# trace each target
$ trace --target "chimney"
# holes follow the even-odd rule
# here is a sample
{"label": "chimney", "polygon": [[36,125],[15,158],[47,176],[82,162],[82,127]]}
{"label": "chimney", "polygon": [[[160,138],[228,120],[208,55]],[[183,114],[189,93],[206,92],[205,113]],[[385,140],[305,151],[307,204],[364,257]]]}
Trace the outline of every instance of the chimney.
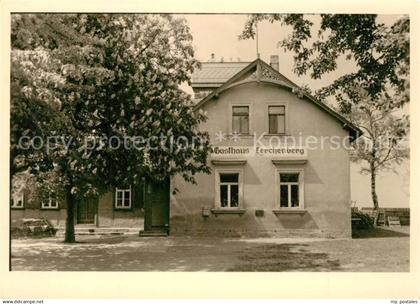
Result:
{"label": "chimney", "polygon": [[215,62],[215,54],[213,53],[211,53],[211,57],[210,62]]}
{"label": "chimney", "polygon": [[271,55],[270,58],[270,65],[274,70],[279,71],[279,56],[277,55]]}

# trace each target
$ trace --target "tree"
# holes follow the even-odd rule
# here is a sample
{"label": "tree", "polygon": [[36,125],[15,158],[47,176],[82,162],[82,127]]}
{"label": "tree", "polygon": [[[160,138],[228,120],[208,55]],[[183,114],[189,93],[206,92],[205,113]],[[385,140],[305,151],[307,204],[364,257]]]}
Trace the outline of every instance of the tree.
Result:
{"label": "tree", "polygon": [[[81,155],[73,146],[67,145],[72,138],[81,139],[85,134],[74,125],[69,114],[65,109],[65,95],[71,85],[68,81],[65,71],[62,67],[67,55],[79,55],[79,64],[84,63],[83,59],[88,45],[94,41],[78,33],[71,25],[71,15],[36,15],[12,15],[12,28],[11,115],[11,180],[15,173],[29,168],[31,173],[40,180],[46,182],[45,177],[49,171],[56,170],[62,176],[68,208],[65,242],[74,242],[74,206],[76,198],[72,189],[76,176],[85,176],[86,172],[72,172],[75,162]],[[87,88],[80,86],[81,91]],[[85,191],[86,195],[90,195],[89,191]],[[85,64],[85,69],[90,68]]]}
{"label": "tree", "polygon": [[70,41],[78,44],[77,33],[69,27],[61,23],[62,15],[35,15],[29,14],[25,15],[13,14],[11,26],[11,83],[10,158],[10,193],[12,193],[12,183],[19,174],[27,172],[36,177],[38,182],[47,183],[45,177],[54,167],[54,155],[50,154],[45,143],[47,138],[67,133],[69,125],[66,118],[60,110],[61,104],[59,93],[66,81],[60,72],[61,62],[51,54],[60,45],[64,47],[70,47]]}
{"label": "tree", "polygon": [[[407,115],[402,115],[388,105],[393,102],[385,99],[379,101],[383,104],[378,104],[378,101],[374,101],[367,96],[365,96],[362,102],[357,105],[352,107],[352,111],[348,114],[348,118],[365,133],[354,143],[351,158],[354,162],[362,164],[361,173],[370,175],[370,182],[372,202],[375,210],[379,210],[379,202],[376,187],[376,179],[377,175],[380,171],[392,169],[394,164],[400,164],[405,159],[409,157],[409,149],[406,143],[409,127],[409,119]],[[367,166],[363,165],[366,161]]]}
{"label": "tree", "polygon": [[361,87],[372,99],[378,99],[382,93],[392,92],[401,96],[395,106],[399,106],[403,103],[408,102],[409,77],[409,20],[407,16],[402,17],[390,26],[377,22],[377,15],[371,14],[352,14],[348,15],[340,14],[321,14],[319,28],[316,32],[317,39],[310,41],[315,34],[314,23],[310,16],[299,14],[274,14],[270,15],[250,15],[239,38],[244,39],[255,38],[255,24],[260,21],[279,22],[283,25],[292,27],[292,34],[277,44],[286,51],[294,51],[294,72],[298,75],[309,73],[312,78],[319,79],[325,74],[337,70],[337,61],[340,57],[355,64],[356,68],[354,72],[343,75],[324,88],[317,92],[317,97],[323,99],[329,96],[334,96],[339,104],[342,112],[348,112],[353,104],[357,103],[361,100],[352,90],[356,87]]}
{"label": "tree", "polygon": [[260,21],[279,22],[283,25],[292,27],[291,35],[279,42],[278,46],[294,53],[294,72],[298,75],[309,73],[313,79],[318,79],[328,73],[336,70],[338,60],[343,58],[355,65],[354,71],[339,77],[330,84],[322,88],[314,94],[317,99],[324,102],[330,97],[335,97],[338,111],[349,118],[353,123],[364,131],[364,135],[354,143],[354,151],[352,159],[356,161],[368,161],[368,166],[362,168],[362,173],[369,173],[371,177],[371,189],[374,208],[379,210],[379,205],[376,190],[376,177],[379,171],[386,169],[408,157],[408,148],[400,145],[404,141],[408,132],[409,124],[408,116],[402,114],[401,108],[409,101],[409,19],[404,15],[390,26],[378,22],[377,15],[371,14],[360,15],[356,14],[320,14],[319,29],[315,28],[314,17],[300,14],[274,14],[270,15],[250,15],[239,38],[244,39],[255,38],[255,24]]}
{"label": "tree", "polygon": [[[136,15],[94,14],[50,15],[20,15],[18,21],[22,24],[12,27],[14,37],[26,37],[11,43],[16,48],[27,48],[33,51],[45,51],[49,58],[57,62],[57,69],[47,69],[46,73],[52,73],[60,79],[59,85],[47,86],[48,98],[43,104],[51,115],[43,121],[39,136],[50,145],[40,150],[18,148],[15,158],[21,157],[35,173],[41,167],[54,168],[63,179],[67,203],[67,214],[65,242],[74,242],[74,211],[76,203],[83,203],[84,199],[100,195],[108,190],[110,186],[124,183],[137,184],[142,176],[155,180],[161,180],[180,173],[187,181],[195,182],[194,175],[199,172],[210,172],[207,163],[207,154],[210,148],[208,134],[200,132],[195,127],[206,118],[202,112],[194,112],[190,97],[179,89],[180,83],[187,81],[197,62],[193,59],[192,38],[184,20],[164,15]],[[15,89],[29,104],[33,102],[34,96],[25,96],[22,92],[35,92],[39,85],[34,81],[22,82],[16,81],[18,85]],[[23,132],[12,133],[13,140],[18,141]],[[59,119],[59,128],[55,128],[55,119]],[[30,127],[37,123],[28,118]],[[12,125],[19,125],[19,120],[12,120]],[[57,107],[51,106],[52,100],[56,100]],[[12,77],[19,79],[19,75],[12,72]],[[26,66],[16,59],[16,65]],[[33,158],[40,153],[41,158]],[[60,26],[53,26],[58,22]]]}

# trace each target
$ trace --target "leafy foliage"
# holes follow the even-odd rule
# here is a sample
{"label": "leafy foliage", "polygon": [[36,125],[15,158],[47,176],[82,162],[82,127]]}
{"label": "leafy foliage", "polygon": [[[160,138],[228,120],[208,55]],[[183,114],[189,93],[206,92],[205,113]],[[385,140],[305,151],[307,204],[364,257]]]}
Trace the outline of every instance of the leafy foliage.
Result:
{"label": "leafy foliage", "polygon": [[343,58],[355,65],[354,71],[341,76],[314,94],[320,101],[324,101],[329,97],[334,97],[338,105],[338,111],[348,117],[351,122],[365,133],[353,146],[352,159],[357,162],[366,161],[368,165],[362,167],[362,173],[369,173],[371,177],[371,186],[372,198],[375,209],[379,208],[376,190],[376,176],[379,171],[392,168],[393,164],[399,164],[409,156],[408,146],[404,145],[409,131],[409,119],[401,109],[409,100],[409,66],[410,62],[409,21],[408,16],[403,16],[390,26],[378,22],[375,14],[321,14],[319,28],[315,30],[314,16],[299,14],[273,14],[269,15],[250,15],[239,38],[247,39],[255,37],[255,24],[260,21],[279,22],[283,25],[292,27],[292,34],[278,43],[285,50],[294,52],[294,72],[298,75],[310,73],[311,78],[316,79],[336,70],[338,60]]}
{"label": "leafy foliage", "polygon": [[348,115],[351,121],[364,132],[363,136],[355,143],[355,148],[351,154],[353,161],[358,163],[364,161],[368,162],[369,166],[362,166],[361,173],[370,174],[372,170],[377,171],[392,169],[395,163],[399,164],[405,159],[409,157],[409,148],[407,140],[409,128],[409,119],[407,115],[400,115],[394,110],[387,107],[389,101],[380,101],[384,104],[381,106],[366,98],[364,103],[357,107],[354,107],[352,112]]}
{"label": "leafy foliage", "polygon": [[[202,112],[195,112],[190,97],[179,88],[180,84],[189,81],[190,74],[197,65],[191,44],[192,37],[184,20],[166,15],[68,14],[22,14],[12,16],[12,24],[11,157],[13,164],[12,173],[28,168],[38,177],[54,168],[63,179],[69,200],[82,200],[87,197],[101,195],[110,185],[127,184],[136,184],[142,175],[154,180],[161,180],[179,173],[188,181],[195,182],[194,175],[199,172],[209,172],[206,159],[210,147],[208,134],[197,130],[197,125],[206,119]],[[39,149],[32,148],[22,149],[18,142],[23,136],[38,137],[48,144]]]}
{"label": "leafy foliage", "polygon": [[[13,52],[12,85],[13,104],[20,108],[24,103],[32,109],[13,109],[12,127],[19,128],[11,139],[18,139],[22,135],[49,135],[66,132],[66,139],[76,139],[72,146],[81,148],[86,138],[93,140],[115,136],[121,139],[125,136],[160,137],[161,134],[186,137],[190,143],[194,136],[203,140],[202,150],[195,151],[175,142],[172,150],[160,149],[147,155],[134,149],[127,153],[125,147],[112,151],[100,146],[88,156],[78,151],[64,152],[65,146],[57,146],[51,160],[85,176],[94,171],[108,177],[110,169],[115,170],[112,175],[117,180],[125,171],[142,173],[161,178],[184,172],[187,180],[194,181],[187,175],[209,170],[205,167],[206,153],[206,134],[197,132],[195,126],[205,119],[203,113],[193,113],[190,97],[178,88],[181,83],[189,80],[189,75],[198,64],[193,57],[193,50],[190,44],[192,38],[184,20],[169,16],[147,15],[14,15],[12,40]],[[28,115],[28,128],[24,130],[20,120],[23,115]],[[95,164],[95,157],[100,158],[99,164]],[[34,128],[37,123],[43,125]]]}
{"label": "leafy foliage", "polygon": [[[351,105],[359,103],[362,99],[353,88],[361,88],[371,98],[377,100],[381,98],[383,94],[388,95],[392,92],[399,96],[392,104],[398,107],[408,101],[409,75],[409,19],[405,15],[391,26],[377,22],[377,15],[371,14],[322,14],[319,29],[315,31],[314,24],[309,16],[301,14],[273,14],[269,15],[251,15],[247,21],[240,38],[245,39],[253,38],[255,34],[254,25],[260,21],[279,22],[283,25],[292,27],[292,34],[278,43],[283,49],[294,52],[294,72],[298,75],[309,73],[312,78],[317,79],[328,73],[337,70],[337,61],[340,57],[355,64],[357,68],[354,72],[343,75],[316,93],[319,98],[324,99],[329,96],[334,96],[338,102],[343,113],[348,113],[351,109]],[[317,39],[312,41],[313,36]]]}

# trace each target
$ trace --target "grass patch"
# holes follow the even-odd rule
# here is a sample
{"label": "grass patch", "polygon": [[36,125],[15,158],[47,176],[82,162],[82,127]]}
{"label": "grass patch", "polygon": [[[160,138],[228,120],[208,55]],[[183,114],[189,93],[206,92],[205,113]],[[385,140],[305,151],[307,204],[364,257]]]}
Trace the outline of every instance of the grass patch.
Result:
{"label": "grass patch", "polygon": [[227,271],[265,272],[272,271],[272,272],[293,271],[336,271],[340,270],[340,264],[338,260],[330,259],[326,253],[309,252],[304,247],[309,245],[303,244],[275,244],[271,245],[267,245],[250,248],[246,248],[239,256],[239,262]]}

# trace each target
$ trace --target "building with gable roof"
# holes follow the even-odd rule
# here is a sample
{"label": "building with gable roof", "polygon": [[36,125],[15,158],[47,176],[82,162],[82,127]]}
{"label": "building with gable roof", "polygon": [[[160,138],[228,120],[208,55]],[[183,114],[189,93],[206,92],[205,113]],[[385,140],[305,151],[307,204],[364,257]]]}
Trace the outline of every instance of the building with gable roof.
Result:
{"label": "building with gable roof", "polygon": [[[75,222],[91,231],[100,228],[122,227],[141,230],[141,235],[147,236],[166,235],[272,237],[351,237],[350,176],[350,158],[346,146],[360,135],[361,131],[340,115],[302,90],[278,71],[278,57],[272,56],[270,65],[259,59],[252,62],[204,62],[192,76],[192,88],[194,92],[195,110],[207,112],[208,120],[200,125],[200,129],[209,133],[214,148],[207,161],[211,169],[211,174],[196,174],[196,185],[186,182],[179,176],[161,183],[154,183],[144,180],[137,186],[116,187],[98,199],[84,202],[76,207]],[[48,218],[55,226],[64,227],[66,214],[66,205],[60,193],[50,192],[38,199],[29,193],[20,191],[11,202],[11,221],[23,218]],[[175,189],[180,190],[176,195],[170,193]]]}
{"label": "building with gable roof", "polygon": [[252,62],[216,62],[202,63],[201,68],[192,75],[192,87],[195,95],[196,109],[207,112],[208,120],[199,127],[210,134],[214,150],[208,160],[213,172],[209,175],[202,174],[196,175],[197,185],[191,185],[178,178],[172,180],[171,187],[179,189],[179,193],[171,197],[170,234],[260,237],[268,236],[327,237],[351,237],[350,176],[350,158],[346,146],[360,135],[361,131],[346,119],[302,90],[278,71],[278,56],[272,56],[270,65],[259,59]]}

